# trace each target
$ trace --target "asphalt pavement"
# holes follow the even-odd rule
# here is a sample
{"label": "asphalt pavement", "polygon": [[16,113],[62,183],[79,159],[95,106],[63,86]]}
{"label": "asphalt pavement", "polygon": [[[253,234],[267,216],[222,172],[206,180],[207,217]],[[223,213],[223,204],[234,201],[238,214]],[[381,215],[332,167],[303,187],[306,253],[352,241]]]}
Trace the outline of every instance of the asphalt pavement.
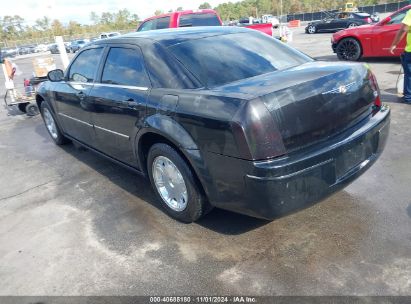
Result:
{"label": "asphalt pavement", "polygon": [[[88,151],[72,145],[61,147],[54,145],[45,128],[40,116],[28,117],[14,108],[0,108],[0,295],[233,295],[238,294],[261,295],[411,295],[411,105],[402,104],[396,96],[395,84],[401,64],[395,59],[364,60],[375,72],[381,88],[383,99],[392,109],[391,131],[385,151],[376,164],[350,186],[310,208],[269,222],[216,209],[197,223],[183,224],[168,217],[158,205],[148,181]],[[313,57],[323,60],[337,60],[330,47],[330,34],[305,35],[301,28],[294,31],[293,40],[290,44]],[[31,58],[14,60],[23,73],[19,79],[32,73]],[[4,78],[0,78],[0,92],[4,93]]]}

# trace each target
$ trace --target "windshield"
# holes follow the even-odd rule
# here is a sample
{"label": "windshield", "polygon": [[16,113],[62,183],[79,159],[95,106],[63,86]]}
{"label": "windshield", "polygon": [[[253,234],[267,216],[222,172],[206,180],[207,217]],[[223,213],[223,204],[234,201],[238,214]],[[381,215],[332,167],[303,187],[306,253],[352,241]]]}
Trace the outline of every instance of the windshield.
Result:
{"label": "windshield", "polygon": [[177,58],[181,62],[207,87],[211,87],[263,74],[296,66],[313,60],[305,55],[264,34],[251,31],[249,32],[209,37],[195,40],[191,40],[169,47],[171,51]]}

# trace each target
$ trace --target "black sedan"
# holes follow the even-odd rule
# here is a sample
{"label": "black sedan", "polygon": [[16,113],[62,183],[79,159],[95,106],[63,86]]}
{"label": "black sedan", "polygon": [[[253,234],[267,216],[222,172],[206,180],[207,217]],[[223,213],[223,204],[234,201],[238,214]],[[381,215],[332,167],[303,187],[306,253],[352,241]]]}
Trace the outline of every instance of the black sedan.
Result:
{"label": "black sedan", "polygon": [[330,17],[320,21],[310,22],[305,29],[305,33],[312,34],[319,32],[335,32],[344,29],[358,26],[366,24],[372,23],[373,21],[370,15],[366,13],[358,12],[341,12]]}
{"label": "black sedan", "polygon": [[71,50],[72,53],[76,53],[78,51],[88,43],[84,40],[78,40],[76,41],[72,41],[70,46]]}
{"label": "black sedan", "polygon": [[198,27],[135,33],[92,43],[80,50],[64,73],[60,70],[50,71],[49,80],[38,88],[36,99],[49,134],[56,144],[60,145],[74,141],[117,163],[148,177],[162,206],[174,218],[186,222],[196,221],[213,207],[217,207],[257,217],[270,219],[313,204],[345,186],[370,167],[382,152],[388,135],[390,110],[382,106],[375,77],[365,64],[318,62],[274,39],[256,31],[234,27]]}

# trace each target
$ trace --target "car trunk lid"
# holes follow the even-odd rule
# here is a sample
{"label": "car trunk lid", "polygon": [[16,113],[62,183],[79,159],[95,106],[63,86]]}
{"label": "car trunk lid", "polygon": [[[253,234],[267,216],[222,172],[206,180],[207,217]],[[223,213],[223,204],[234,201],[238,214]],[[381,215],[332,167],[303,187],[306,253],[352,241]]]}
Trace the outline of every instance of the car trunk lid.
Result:
{"label": "car trunk lid", "polygon": [[285,148],[289,152],[331,137],[349,128],[370,115],[375,98],[376,90],[370,82],[370,71],[366,65],[355,63],[347,63],[313,62],[289,69],[259,76],[218,88],[222,90],[234,91],[249,94],[249,98],[260,98],[267,108],[278,127],[283,139]]}

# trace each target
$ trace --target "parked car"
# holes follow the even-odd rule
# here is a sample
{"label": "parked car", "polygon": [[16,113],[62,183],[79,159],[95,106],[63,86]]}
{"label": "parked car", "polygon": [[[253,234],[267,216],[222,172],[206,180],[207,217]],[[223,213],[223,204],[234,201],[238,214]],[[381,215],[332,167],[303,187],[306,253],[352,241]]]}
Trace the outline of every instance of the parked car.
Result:
{"label": "parked car", "polygon": [[128,34],[116,38],[97,41],[85,47],[74,57],[66,71],[54,70],[48,74],[49,81],[39,87],[36,98],[48,131],[55,143],[60,145],[72,140],[130,169],[149,177],[159,201],[171,216],[185,222],[195,221],[214,206],[253,216],[270,219],[310,205],[339,190],[355,179],[374,163],[382,152],[388,135],[390,111],[381,104],[378,86],[373,74],[366,65],[355,63],[318,62],[273,38],[253,30],[237,27],[199,27]]}
{"label": "parked car", "polygon": [[260,31],[270,36],[274,35],[273,34],[273,25],[270,23],[263,23],[262,19],[257,18],[249,17],[247,18],[240,18],[239,23],[238,21],[237,26],[241,26],[252,29]]}
{"label": "parked car", "polygon": [[319,32],[333,32],[348,28],[351,28],[366,24],[372,23],[371,15],[367,13],[359,12],[340,12],[335,14],[335,15],[320,21],[309,22],[304,31],[309,34],[313,34]]}
{"label": "parked car", "polygon": [[[57,44],[50,44],[48,48],[51,53],[54,54],[59,54],[60,52],[60,51]],[[71,52],[70,51],[70,46],[66,44],[65,43],[65,48],[67,53]]]}
{"label": "parked car", "polygon": [[406,40],[405,36],[394,51],[394,55],[390,53],[389,49],[394,38],[401,26],[401,23],[406,14],[411,7],[411,5],[408,5],[392,14],[376,24],[367,25],[355,28],[344,30],[333,34],[331,41],[333,50],[337,55],[340,60],[358,60],[363,57],[397,57],[404,51]]}
{"label": "parked car", "polygon": [[41,52],[45,52],[49,49],[47,45],[43,44],[40,44],[35,47],[35,52],[37,53]]}
{"label": "parked car", "polygon": [[72,41],[71,44],[71,52],[74,53],[75,53],[83,47],[88,43],[86,40],[75,40],[77,41]]}
{"label": "parked car", "polygon": [[273,28],[278,28],[280,24],[279,19],[272,15],[262,15],[261,20],[262,18],[262,23],[271,23]]}
{"label": "parked car", "polygon": [[1,54],[2,58],[6,58],[8,57],[12,58],[16,56],[17,55],[17,51],[19,51],[15,48],[5,48],[1,49]]}
{"label": "parked car", "polygon": [[27,45],[25,46],[21,46],[19,47],[17,53],[18,51],[18,55],[23,55],[30,54],[35,52],[35,47],[32,45]]}
{"label": "parked car", "polygon": [[372,21],[375,22],[375,23],[380,21],[380,17],[378,12],[376,12],[372,14],[371,17]]}
{"label": "parked car", "polygon": [[[137,30],[138,32],[152,30],[171,28],[185,27],[208,26],[222,26],[222,22],[219,16],[216,11],[209,9],[193,11],[192,10],[180,11],[175,12],[151,17],[143,21],[140,25]],[[272,24],[246,24],[245,27],[260,31],[272,36]]]}
{"label": "parked car", "polygon": [[118,32],[111,32],[107,33],[101,33],[99,37],[99,39],[104,39],[118,36],[122,35]]}

